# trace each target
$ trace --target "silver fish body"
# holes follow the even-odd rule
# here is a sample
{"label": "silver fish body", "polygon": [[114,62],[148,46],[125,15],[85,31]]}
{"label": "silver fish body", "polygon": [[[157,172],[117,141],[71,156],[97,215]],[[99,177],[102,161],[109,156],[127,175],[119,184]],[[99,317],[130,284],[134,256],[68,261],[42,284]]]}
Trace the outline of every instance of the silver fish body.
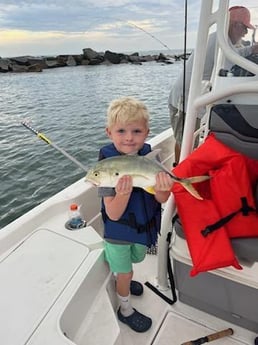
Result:
{"label": "silver fish body", "polygon": [[159,172],[163,171],[169,174],[174,181],[180,183],[195,197],[199,199],[203,199],[194,188],[191,184],[204,181],[210,178],[209,176],[201,176],[186,178],[180,178],[175,176],[165,167],[156,160],[148,158],[149,155],[144,156],[134,155],[122,155],[120,156],[116,156],[104,159],[96,163],[94,167],[90,169],[86,175],[85,179],[90,182],[99,187],[115,187],[120,177],[127,175],[132,176],[133,182],[133,186],[142,188],[151,193],[156,182],[156,176]]}

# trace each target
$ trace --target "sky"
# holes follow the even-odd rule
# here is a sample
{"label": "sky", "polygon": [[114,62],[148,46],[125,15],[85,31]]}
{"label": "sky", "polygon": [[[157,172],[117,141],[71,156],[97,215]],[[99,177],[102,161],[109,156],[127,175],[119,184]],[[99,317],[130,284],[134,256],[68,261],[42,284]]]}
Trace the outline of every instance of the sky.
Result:
{"label": "sky", "polygon": [[[0,0],[0,58],[28,55],[33,56],[67,54],[82,54],[83,48],[91,48],[99,52],[110,50],[116,52],[139,52],[152,50],[175,49],[183,50],[184,38],[184,0],[163,0],[157,1],[147,0],[11,0]],[[201,0],[188,0],[187,21],[187,46],[193,49],[196,39]],[[258,5],[257,0],[230,0],[230,5],[243,5],[249,8],[251,12],[252,23],[258,25]]]}

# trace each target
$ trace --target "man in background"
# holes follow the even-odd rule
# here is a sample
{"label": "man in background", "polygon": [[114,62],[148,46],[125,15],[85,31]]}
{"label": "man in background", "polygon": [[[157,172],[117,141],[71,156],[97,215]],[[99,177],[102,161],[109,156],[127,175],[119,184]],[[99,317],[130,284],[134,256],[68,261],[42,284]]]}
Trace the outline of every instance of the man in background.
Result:
{"label": "man in background", "polygon": [[[169,108],[171,125],[173,129],[176,142],[175,145],[175,163],[177,164],[179,161],[183,130],[185,111],[187,107],[187,103],[190,85],[194,57],[194,53],[192,53],[189,58],[186,64],[185,77],[185,109],[183,109],[183,85],[184,75],[182,71],[176,80],[170,92],[168,103]],[[249,29],[255,29],[253,25],[250,22],[250,13],[248,9],[242,6],[234,6],[229,9],[230,18],[229,23],[228,37],[230,46],[240,55],[246,57],[252,54],[258,53],[258,44],[253,46],[244,46],[242,43],[242,39],[247,33]],[[216,45],[216,32],[209,35],[207,46],[207,53],[205,61],[203,76],[202,80],[210,80],[210,79],[214,65],[214,57]],[[229,70],[232,66],[229,61],[226,61],[225,68]],[[197,119],[197,125],[199,128],[200,119]]]}

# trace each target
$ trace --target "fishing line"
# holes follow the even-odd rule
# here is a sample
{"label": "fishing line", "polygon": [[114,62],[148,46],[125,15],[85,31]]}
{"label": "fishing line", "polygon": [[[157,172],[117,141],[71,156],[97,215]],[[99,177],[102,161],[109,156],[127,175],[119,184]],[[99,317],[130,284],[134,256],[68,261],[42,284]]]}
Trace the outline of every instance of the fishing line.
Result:
{"label": "fishing line", "polygon": [[[185,105],[186,87],[186,58],[184,58],[183,71],[183,93],[182,106],[183,118],[182,131],[184,130],[185,118]],[[185,0],[185,18],[184,37],[184,57],[186,57],[187,35],[187,15],[188,17],[187,11],[188,7],[187,0]]]}
{"label": "fishing line", "polygon": [[141,27],[140,26],[128,21],[127,22],[128,24],[142,31],[151,37],[158,42],[164,47],[170,51],[171,53],[172,51],[172,49],[170,48],[163,42],[158,38],[156,37],[152,34]]}
{"label": "fishing line", "polygon": [[46,137],[46,135],[38,131],[31,126],[31,125],[24,121],[24,122],[21,123],[24,127],[28,129],[33,133],[40,139],[51,146],[57,150],[65,156],[79,167],[84,171],[87,172],[87,168],[75,158],[72,156],[67,152],[49,139],[49,138]]}

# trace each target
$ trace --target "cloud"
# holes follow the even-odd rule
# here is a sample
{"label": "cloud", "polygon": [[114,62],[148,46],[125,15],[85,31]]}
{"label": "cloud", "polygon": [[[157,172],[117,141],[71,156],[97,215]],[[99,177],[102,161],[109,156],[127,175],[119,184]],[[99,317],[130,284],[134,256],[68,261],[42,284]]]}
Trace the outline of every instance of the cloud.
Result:
{"label": "cloud", "polygon": [[[118,51],[160,50],[167,46],[173,49],[182,49],[183,45],[184,25],[184,0],[151,0],[145,1],[115,0],[76,0],[72,1],[68,0],[12,0],[0,0],[0,52],[0,56],[27,55],[34,55],[79,53],[87,46],[102,52],[107,49]],[[201,0],[188,0],[188,45],[191,49],[195,43]],[[258,22],[257,7],[252,10],[252,20]],[[245,6],[256,7],[256,0],[246,0]],[[232,5],[240,4],[242,0],[231,1]]]}

